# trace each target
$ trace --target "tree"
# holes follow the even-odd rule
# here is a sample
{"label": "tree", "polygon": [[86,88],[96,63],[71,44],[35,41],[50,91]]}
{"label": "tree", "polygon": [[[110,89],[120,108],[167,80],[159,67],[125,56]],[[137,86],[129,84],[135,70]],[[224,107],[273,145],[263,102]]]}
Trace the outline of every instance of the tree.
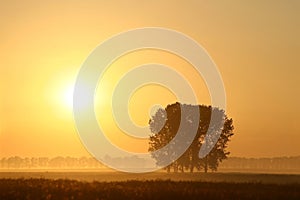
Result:
{"label": "tree", "polygon": [[[164,109],[158,109],[149,121],[150,129],[152,133],[150,137],[149,145],[149,149],[158,166],[164,166],[168,163],[172,163],[166,166],[166,170],[169,172],[172,167],[175,173],[179,170],[183,173],[186,168],[192,173],[196,167],[197,171],[203,169],[206,173],[209,169],[213,171],[217,170],[219,163],[226,159],[229,154],[227,150],[228,143],[233,135],[233,120],[228,118],[223,110],[214,107],[202,105],[191,105],[181,104],[177,102],[177,103],[169,105]],[[204,158],[199,158],[200,147],[201,148],[210,152]],[[181,156],[178,152],[187,145],[190,145]],[[191,133],[195,130],[196,134],[191,140]],[[156,150],[163,148],[161,147],[165,147],[163,151],[156,152]],[[215,137],[220,137],[215,143]],[[180,136],[176,136],[180,132]],[[165,146],[169,144],[167,148]]]}

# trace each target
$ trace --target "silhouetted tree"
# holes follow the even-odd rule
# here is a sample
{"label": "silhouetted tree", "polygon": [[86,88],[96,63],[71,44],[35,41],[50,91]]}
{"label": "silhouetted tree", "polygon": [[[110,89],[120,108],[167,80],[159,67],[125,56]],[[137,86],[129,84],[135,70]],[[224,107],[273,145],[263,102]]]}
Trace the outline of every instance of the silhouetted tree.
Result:
{"label": "silhouetted tree", "polygon": [[[220,162],[224,159],[226,159],[229,154],[226,150],[228,141],[233,134],[233,119],[228,119],[223,110],[209,106],[201,105],[191,105],[181,104],[177,102],[177,103],[169,105],[164,109],[158,109],[149,121],[150,129],[152,133],[149,144],[150,145],[149,150],[156,161],[158,166],[166,165],[166,163],[171,163],[165,168],[169,172],[173,168],[176,173],[179,169],[182,173],[186,168],[191,172],[193,172],[195,168],[199,170],[204,169],[205,173],[210,169],[216,171]],[[201,147],[204,148],[213,149],[203,158],[199,159],[199,152]],[[187,144],[190,144],[186,151],[177,159],[178,149],[184,148]],[[196,131],[196,136],[191,139],[191,132]],[[155,152],[155,150],[161,149],[164,146],[164,151]],[[214,143],[214,137],[217,137],[220,136],[216,143]],[[214,120],[211,119],[212,115],[214,116]],[[207,134],[208,131],[211,134]],[[167,148],[165,147],[169,144]]]}

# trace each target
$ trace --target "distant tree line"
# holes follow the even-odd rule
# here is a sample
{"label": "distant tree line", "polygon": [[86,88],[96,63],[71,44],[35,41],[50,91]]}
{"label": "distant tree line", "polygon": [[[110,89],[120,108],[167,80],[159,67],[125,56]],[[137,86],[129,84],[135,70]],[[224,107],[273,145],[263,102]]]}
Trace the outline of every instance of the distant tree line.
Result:
{"label": "distant tree line", "polygon": [[285,157],[263,158],[251,158],[231,157],[229,158],[220,165],[220,169],[229,169],[238,171],[241,170],[247,170],[251,171],[256,170],[264,170],[268,171],[277,170],[296,171],[300,172],[300,156],[296,156],[292,157]]}
{"label": "distant tree line", "polygon": [[[5,169],[45,169],[49,168],[58,169],[102,169],[106,167],[92,157],[82,157],[78,158],[72,157],[60,157],[60,156],[52,158],[42,157],[35,157],[27,158],[29,157],[22,158],[18,156],[13,156],[15,157],[0,158],[0,168]],[[263,158],[250,158],[234,157],[230,157],[224,161],[219,165],[219,170],[225,170],[238,171],[245,170],[251,171],[270,170],[287,171],[291,171],[300,172],[300,156],[296,156],[292,157],[285,157]]]}
{"label": "distant tree line", "polygon": [[104,167],[100,162],[95,159],[91,157],[82,157],[78,158],[72,157],[62,157],[60,156],[52,158],[44,157],[33,157],[29,158],[29,157],[22,158],[18,156],[16,156],[12,157],[4,158],[0,159],[0,168],[5,169],[17,169],[46,168],[66,168],[64,169],[74,168],[78,169],[85,168],[102,168]]}
{"label": "distant tree line", "polygon": [[147,160],[143,158],[141,158],[135,155],[134,156],[122,157],[112,157],[108,155],[105,155],[103,160],[104,162],[113,164],[113,166],[117,166],[124,169],[129,166],[133,166],[131,165],[134,164],[134,167],[139,168],[147,168]]}

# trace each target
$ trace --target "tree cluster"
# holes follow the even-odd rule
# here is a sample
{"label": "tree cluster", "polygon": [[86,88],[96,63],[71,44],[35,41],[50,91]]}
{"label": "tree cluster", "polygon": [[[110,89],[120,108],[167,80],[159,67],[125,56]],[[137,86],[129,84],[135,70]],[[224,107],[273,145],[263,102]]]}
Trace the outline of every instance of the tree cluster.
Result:
{"label": "tree cluster", "polygon": [[[233,135],[233,120],[226,116],[224,110],[210,106],[200,105],[191,105],[181,104],[177,102],[177,103],[169,105],[164,109],[158,109],[149,121],[150,129],[152,133],[150,137],[149,149],[158,166],[165,166],[169,163],[165,168],[168,172],[173,168],[174,172],[188,170],[192,173],[195,169],[200,170],[204,169],[205,173],[209,170],[216,171],[220,163],[224,159],[226,159],[229,154],[227,150],[228,143]],[[205,156],[199,157],[199,152],[201,148],[205,152],[210,152]],[[180,150],[182,150],[183,154],[179,155]],[[193,132],[195,133],[195,137],[193,137]],[[184,151],[184,147],[188,148]],[[160,151],[155,151],[160,149]]]}

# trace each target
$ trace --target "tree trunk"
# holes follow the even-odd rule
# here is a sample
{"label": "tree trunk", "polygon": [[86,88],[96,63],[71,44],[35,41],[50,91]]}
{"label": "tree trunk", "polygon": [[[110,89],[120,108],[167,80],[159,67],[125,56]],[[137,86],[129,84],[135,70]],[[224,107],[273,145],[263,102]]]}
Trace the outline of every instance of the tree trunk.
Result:
{"label": "tree trunk", "polygon": [[177,173],[178,171],[178,167],[177,163],[174,163],[173,166],[174,172]]}
{"label": "tree trunk", "polygon": [[208,156],[205,157],[205,161],[204,172],[207,173],[208,171]]}
{"label": "tree trunk", "polygon": [[194,166],[192,164],[190,167],[190,173],[193,173]]}
{"label": "tree trunk", "polygon": [[181,166],[181,172],[184,173],[184,166]]}
{"label": "tree trunk", "polygon": [[170,173],[170,166],[167,166],[167,173]]}

